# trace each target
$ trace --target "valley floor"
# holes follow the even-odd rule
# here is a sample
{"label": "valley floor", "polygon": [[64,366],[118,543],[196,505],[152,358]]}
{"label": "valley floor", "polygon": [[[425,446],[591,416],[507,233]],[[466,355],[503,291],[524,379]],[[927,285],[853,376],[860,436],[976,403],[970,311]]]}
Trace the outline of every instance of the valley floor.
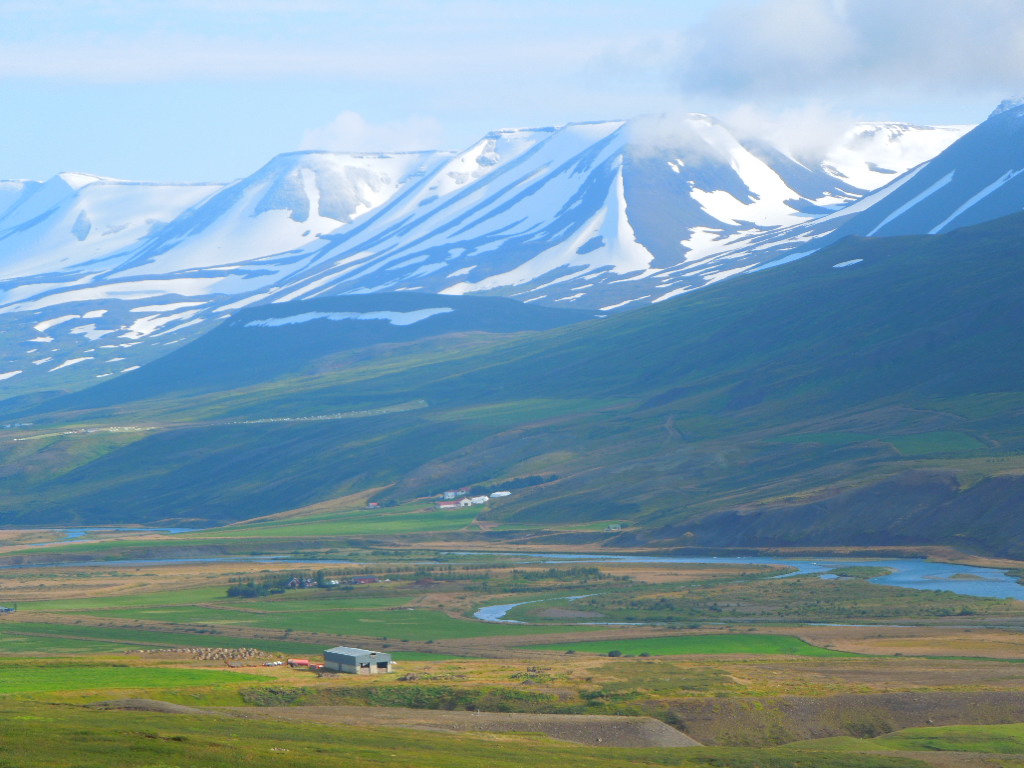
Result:
{"label": "valley floor", "polygon": [[[557,761],[575,765],[776,766],[1024,766],[1024,601],[898,588],[873,582],[887,570],[853,558],[824,576],[764,563],[546,559],[488,549],[464,550],[465,541],[404,542],[370,548],[328,539],[277,558],[288,540],[262,539],[267,554],[232,554],[215,533],[89,532],[92,543],[67,543],[60,531],[6,531],[0,571],[0,605],[17,609],[0,616],[0,716],[19,727],[0,731],[0,757],[12,765],[150,766],[291,765],[533,765]],[[300,658],[318,662],[324,650],[340,644],[392,653],[398,673],[371,677],[328,674],[268,663]],[[501,624],[472,618],[482,606],[515,604]],[[964,558],[962,579],[977,578],[969,565],[1020,568],[1022,563]],[[191,559],[166,557],[166,545],[193,547]]]}

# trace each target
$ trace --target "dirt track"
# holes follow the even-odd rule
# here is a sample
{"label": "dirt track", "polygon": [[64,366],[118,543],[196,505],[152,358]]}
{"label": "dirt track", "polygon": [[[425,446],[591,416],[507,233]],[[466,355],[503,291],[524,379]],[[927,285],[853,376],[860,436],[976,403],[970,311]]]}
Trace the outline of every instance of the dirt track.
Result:
{"label": "dirt track", "polygon": [[647,717],[502,713],[349,706],[306,706],[296,707],[217,708],[240,717],[292,720],[307,722],[369,726],[394,726],[445,731],[522,732],[542,733],[553,738],[591,746],[628,747],[680,747],[699,746],[698,742],[660,721]]}
{"label": "dirt track", "polygon": [[541,733],[556,739],[592,746],[625,747],[682,747],[701,746],[696,741],[668,725],[653,718],[607,716],[500,713],[341,706],[191,708],[148,699],[126,699],[99,703],[92,706],[105,709],[126,709],[162,712],[172,714],[227,715],[249,719],[271,719],[371,727],[396,727],[463,732],[520,732]]}

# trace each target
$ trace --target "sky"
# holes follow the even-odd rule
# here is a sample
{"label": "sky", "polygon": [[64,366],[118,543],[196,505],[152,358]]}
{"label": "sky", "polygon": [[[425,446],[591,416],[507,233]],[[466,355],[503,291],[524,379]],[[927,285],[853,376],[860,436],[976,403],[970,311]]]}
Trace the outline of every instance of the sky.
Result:
{"label": "sky", "polygon": [[227,181],[251,174],[276,154],[297,150],[368,151],[465,148],[491,129],[705,111],[747,131],[796,145],[815,142],[855,120],[894,120],[930,124],[978,123],[1003,99],[1024,95],[1024,2],[1013,0],[452,0],[0,0],[0,179],[44,179],[64,170],[152,181]]}

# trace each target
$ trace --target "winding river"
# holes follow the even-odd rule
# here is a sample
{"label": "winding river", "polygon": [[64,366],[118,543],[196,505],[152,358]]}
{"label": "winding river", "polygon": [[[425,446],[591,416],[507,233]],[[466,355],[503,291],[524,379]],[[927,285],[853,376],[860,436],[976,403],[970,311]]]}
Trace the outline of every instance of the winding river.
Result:
{"label": "winding river", "polygon": [[[1024,585],[1017,583],[1016,579],[999,569],[910,559],[791,559],[768,557],[664,557],[621,555],[495,553],[507,556],[534,557],[546,563],[571,562],[687,563],[696,564],[714,563],[740,565],[748,564],[789,566],[797,570],[777,578],[783,578],[804,574],[819,574],[824,578],[831,578],[830,570],[851,565],[888,568],[892,573],[869,580],[875,583],[920,590],[949,591],[959,594],[983,597],[1024,599]],[[513,608],[533,601],[519,603],[487,606],[478,610],[473,617],[486,621],[506,623],[513,621],[502,618]]]}

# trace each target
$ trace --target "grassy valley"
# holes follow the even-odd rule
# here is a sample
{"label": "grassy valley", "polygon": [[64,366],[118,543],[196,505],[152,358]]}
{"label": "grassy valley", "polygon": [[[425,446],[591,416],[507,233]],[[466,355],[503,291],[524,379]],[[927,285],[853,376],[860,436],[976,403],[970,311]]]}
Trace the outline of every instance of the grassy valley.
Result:
{"label": "grassy valley", "polygon": [[[457,555],[411,549],[407,551],[348,550],[352,562],[145,562],[0,568],[0,600],[18,610],[0,616],[0,711],[15,727],[0,732],[0,755],[13,764],[106,766],[116,750],[118,765],[308,764],[385,765],[536,764],[536,759],[560,759],[573,765],[774,766],[941,766],[947,753],[972,766],[972,753],[997,752],[1022,760],[1015,723],[1024,717],[1017,692],[1024,676],[1024,644],[1018,631],[990,627],[1024,622],[1024,603],[879,586],[864,580],[874,572],[831,579],[785,576],[786,568],[746,564],[607,561],[548,563],[524,556],[481,552]],[[392,652],[399,673],[376,677],[322,674],[267,663],[298,657],[312,660],[337,643]],[[232,584],[281,583],[290,576],[312,577],[328,586],[278,590],[250,598],[228,596]],[[471,618],[481,605],[527,602],[509,615],[527,623],[488,623]],[[44,728],[54,744],[77,733],[73,745],[37,746]],[[813,625],[825,605],[836,625]],[[683,746],[684,733],[705,746]]]}

